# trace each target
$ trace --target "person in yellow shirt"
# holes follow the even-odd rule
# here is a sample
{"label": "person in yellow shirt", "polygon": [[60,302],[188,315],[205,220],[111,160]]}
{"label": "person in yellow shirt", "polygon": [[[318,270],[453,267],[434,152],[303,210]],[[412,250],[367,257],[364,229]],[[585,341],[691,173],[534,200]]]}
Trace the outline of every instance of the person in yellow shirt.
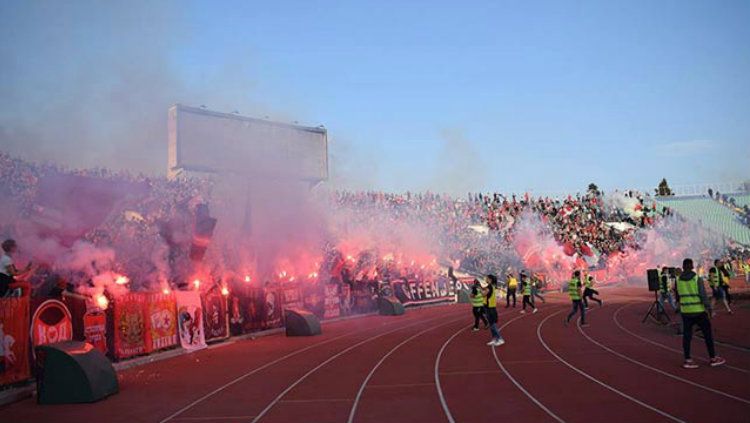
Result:
{"label": "person in yellow shirt", "polygon": [[513,301],[513,308],[517,307],[516,306],[516,293],[518,285],[518,282],[511,272],[508,272],[506,276],[507,276],[507,281],[506,304],[506,308],[510,307],[510,302],[511,296]]}

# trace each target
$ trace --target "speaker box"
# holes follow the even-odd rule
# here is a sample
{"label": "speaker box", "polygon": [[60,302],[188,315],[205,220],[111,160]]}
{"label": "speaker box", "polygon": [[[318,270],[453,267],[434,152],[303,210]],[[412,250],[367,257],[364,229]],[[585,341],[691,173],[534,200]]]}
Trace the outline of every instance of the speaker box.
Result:
{"label": "speaker box", "polygon": [[287,309],[285,312],[285,318],[286,336],[310,336],[319,335],[322,333],[319,319],[310,311],[299,309]]}
{"label": "speaker box", "polygon": [[76,341],[67,341],[58,343],[38,346],[36,352],[38,373],[37,378],[37,403],[42,404],[53,404],[84,403],[97,401],[118,392],[119,388],[116,373],[112,365],[103,353],[88,343]]}
{"label": "speaker box", "polygon": [[647,269],[647,275],[648,287],[649,291],[658,291],[659,289],[659,275],[657,269]]}
{"label": "speaker box", "polygon": [[378,307],[380,315],[402,315],[405,313],[405,309],[403,305],[399,300],[394,297],[378,297],[377,302]]}
{"label": "speaker box", "polygon": [[456,297],[457,303],[469,303],[471,302],[470,298],[469,291],[464,289],[457,290]]}

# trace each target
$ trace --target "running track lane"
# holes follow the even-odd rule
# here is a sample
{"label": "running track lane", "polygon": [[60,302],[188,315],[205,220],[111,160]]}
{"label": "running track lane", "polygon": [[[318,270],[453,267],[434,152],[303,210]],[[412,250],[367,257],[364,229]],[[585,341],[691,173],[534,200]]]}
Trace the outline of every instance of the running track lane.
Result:
{"label": "running track lane", "polygon": [[[596,382],[567,366],[545,348],[538,335],[539,328],[545,323],[549,324],[549,329],[562,337],[574,336],[575,327],[563,325],[563,320],[569,311],[570,305],[555,308],[547,312],[534,315],[528,320],[508,327],[506,335],[517,341],[506,349],[500,349],[496,351],[500,362],[514,380],[532,396],[563,421],[568,423],[587,422],[631,423],[636,422],[664,422],[663,416],[628,400],[604,385]],[[521,390],[517,390],[517,395],[532,403]],[[546,415],[544,421],[555,421],[554,417]]]}
{"label": "running track lane", "polygon": [[[587,339],[574,325],[572,335],[565,337],[560,337],[552,330],[540,328],[540,338],[544,339],[550,348],[571,365],[631,397],[634,402],[640,402],[647,406],[661,411],[673,419],[692,422],[731,421],[746,421],[747,414],[750,410],[747,405],[684,383],[619,357]],[[591,326],[585,330],[618,332],[611,320],[600,311],[591,312]],[[610,341],[609,348],[626,346],[632,341],[623,334]],[[676,360],[673,367],[679,372],[681,360]],[[720,372],[729,372],[725,369],[714,369],[718,371],[713,377],[720,377]],[[721,403],[721,407],[714,406]]]}
{"label": "running track lane", "polygon": [[[640,323],[645,312],[643,303],[627,303],[618,308],[613,315],[614,324],[621,330],[629,335],[662,349],[673,352],[679,356],[675,359],[682,359],[682,336],[676,336],[674,330],[665,326],[658,325],[651,322]],[[728,362],[725,367],[745,374],[750,375],[750,351],[744,351],[717,345],[717,350]],[[708,356],[705,350],[705,344],[701,338],[694,339],[694,345],[692,349],[693,358],[704,363],[708,363]]]}
{"label": "running track lane", "polygon": [[432,319],[418,322],[409,328],[405,327],[376,339],[370,337],[361,345],[355,344],[344,350],[342,356],[333,356],[295,381],[271,403],[252,422],[284,423],[291,421],[330,422],[341,422],[346,420],[359,387],[373,365],[394,346],[420,333],[428,332],[436,328],[466,319],[465,313],[457,307],[448,313]]}
{"label": "running track lane", "polygon": [[[467,305],[461,305],[466,316],[466,320],[453,323],[427,333],[416,340],[406,343],[390,354],[372,375],[358,404],[354,423],[370,423],[391,422],[408,423],[417,422],[432,423],[448,421],[442,408],[435,383],[434,370],[438,352],[446,340],[458,329],[467,330],[472,322],[471,307]],[[474,341],[484,345],[489,339],[489,331],[482,331],[475,334],[478,338]]]}
{"label": "running track lane", "polygon": [[[323,363],[355,345],[380,341],[382,337],[423,323],[432,319],[438,320],[452,311],[449,307],[437,307],[411,311],[403,317],[396,316],[384,317],[390,322],[377,328],[373,328],[366,322],[361,322],[358,332],[294,356],[254,373],[251,377],[245,378],[217,392],[175,415],[172,419],[163,421],[183,422],[201,420],[205,421],[219,417],[244,417],[233,421],[251,422],[268,407],[298,379]],[[353,319],[355,323],[360,319]],[[311,407],[316,403],[310,403]]]}
{"label": "running track lane", "polygon": [[[459,330],[446,342],[445,348],[440,364],[440,382],[446,401],[446,405],[456,422],[478,422],[487,421],[498,422],[517,421],[521,415],[524,421],[541,422],[551,420],[547,414],[521,393],[513,383],[499,369],[492,354],[492,348],[485,345],[487,336],[481,336],[466,330]],[[507,342],[503,345],[493,349],[499,353],[515,345],[517,349],[521,341],[509,328],[526,324],[532,315],[523,315],[515,310],[500,318],[501,333]],[[549,312],[552,307],[544,307],[536,316]]]}
{"label": "running track lane", "polygon": [[[674,357],[673,353],[657,348],[652,348],[650,344],[637,339],[624,340],[625,334],[618,332],[613,320],[614,308],[597,311],[596,320],[602,324],[592,326],[584,330],[578,326],[580,333],[589,341],[616,357],[687,386],[704,391],[705,394],[715,396],[716,401],[723,400],[727,411],[731,413],[733,409],[730,404],[736,404],[744,406],[736,410],[740,412],[743,407],[746,413],[750,411],[750,379],[725,367],[713,368],[704,365],[699,369],[688,371],[680,367],[682,360]],[[703,340],[694,338],[693,349],[699,348],[705,350],[705,344]]]}

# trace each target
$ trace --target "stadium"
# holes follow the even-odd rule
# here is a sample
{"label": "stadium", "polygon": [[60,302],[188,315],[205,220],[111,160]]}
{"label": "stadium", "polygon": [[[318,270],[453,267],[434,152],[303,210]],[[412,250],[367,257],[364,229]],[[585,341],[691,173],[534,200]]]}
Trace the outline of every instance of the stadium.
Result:
{"label": "stadium", "polygon": [[[746,161],[747,145],[741,142],[737,158],[722,150],[722,164],[677,172],[666,166],[617,173],[622,147],[600,147],[610,161],[600,169],[592,160],[573,164],[571,173],[556,174],[555,146],[530,143],[531,161],[507,153],[488,163],[491,143],[475,145],[448,133],[444,161],[435,154],[438,173],[423,189],[414,189],[423,157],[407,155],[380,164],[396,177],[371,182],[367,177],[378,174],[345,155],[337,137],[348,125],[336,114],[324,125],[184,103],[161,104],[153,91],[143,97],[161,107],[153,114],[94,87],[96,100],[81,107],[62,99],[63,109],[31,118],[0,107],[0,265],[0,422],[495,422],[746,422],[750,413],[750,173],[736,162]],[[693,166],[691,149],[714,143],[670,143],[670,160]],[[580,187],[552,190],[504,188],[519,174],[533,187],[532,173],[551,185]],[[142,147],[133,135],[149,125],[155,119],[154,147]],[[56,18],[16,5],[5,10],[21,22],[26,14],[59,23]],[[3,75],[19,84],[14,99],[34,94],[10,68]],[[117,22],[119,12],[137,29],[146,21],[117,9],[102,20]],[[492,183],[474,181],[483,167],[491,167]],[[132,90],[147,79],[132,77],[118,81]],[[51,147],[37,127],[49,128],[58,147]],[[425,124],[416,112],[402,131]],[[125,102],[127,111],[89,106]],[[409,181],[398,176],[399,162],[407,163]],[[718,175],[715,183],[697,181],[694,175]],[[85,138],[92,133],[93,143],[65,138],[71,134]],[[376,150],[397,148],[384,142]]]}

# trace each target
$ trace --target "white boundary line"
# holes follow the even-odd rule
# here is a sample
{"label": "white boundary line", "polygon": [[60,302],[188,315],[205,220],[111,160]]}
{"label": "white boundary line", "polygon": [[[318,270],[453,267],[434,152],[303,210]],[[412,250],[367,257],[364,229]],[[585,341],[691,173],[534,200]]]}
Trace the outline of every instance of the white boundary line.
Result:
{"label": "white boundary line", "polygon": [[686,423],[685,421],[637,399],[597,379],[585,372],[569,363],[551,349],[548,344],[545,343],[541,334],[541,328],[549,319],[563,312],[565,310],[561,310],[549,316],[540,322],[537,326],[537,337],[546,350],[566,366],[590,380],[611,391],[641,406],[657,413],[673,421],[681,423]]}
{"label": "white boundary line", "polygon": [[[438,353],[436,357],[434,369],[434,377],[439,399],[444,412],[449,423],[455,423],[455,420],[452,415],[448,406],[441,386],[439,374],[439,367],[443,352],[447,347],[450,342],[467,328],[463,327],[445,341]],[[502,312],[498,314],[498,317],[505,316],[512,314],[515,310],[506,313]],[[522,315],[512,319],[505,324],[522,317],[526,315],[523,313]]]}
{"label": "white boundary line", "polygon": [[320,363],[312,369],[299,378],[285,389],[261,411],[258,414],[250,423],[256,423],[264,417],[284,396],[311,375],[324,366],[350,351],[358,347],[374,340],[398,331],[404,329],[436,320],[447,317],[443,315],[441,315],[430,319],[418,321],[380,334],[376,336],[368,338],[342,350]]}
{"label": "white boundary line", "polygon": [[[553,412],[533,396],[511,375],[500,361],[495,348],[492,348],[492,353],[497,364],[503,372],[519,390],[520,390],[535,404],[544,411],[551,417],[555,420],[560,423],[565,423],[565,421]],[[518,318],[514,318],[509,321],[501,327],[503,328]]]}
{"label": "white boundary line", "polygon": [[[255,368],[217,388],[197,399],[160,421],[159,423],[165,423],[173,419],[203,401],[231,386],[243,380],[252,375],[268,368],[287,359],[314,348],[327,344],[345,337],[351,335],[363,332],[367,330],[378,329],[376,328],[360,329],[350,331],[330,339],[310,345],[306,347],[293,351],[272,361]],[[383,326],[400,323],[396,321],[384,323]]]}
{"label": "white boundary line", "polygon": [[[673,348],[661,343],[647,338],[643,336],[639,335],[628,329],[623,326],[620,322],[618,318],[619,313],[624,309],[630,305],[635,303],[626,303],[619,308],[613,315],[613,320],[616,325],[622,330],[632,336],[643,341],[654,345],[665,350],[673,352],[682,355],[683,351]],[[745,373],[750,373],[750,371],[748,370],[729,365],[724,365],[724,367]],[[700,357],[698,359],[705,362],[709,362],[710,360]]]}
{"label": "white boundary line", "polygon": [[416,338],[430,331],[459,321],[465,319],[465,316],[446,323],[423,330],[409,337],[394,347],[383,356],[370,371],[363,381],[357,393],[348,417],[348,423],[353,423],[357,408],[360,400],[368,383],[380,366],[395,352],[401,347]]}
{"label": "white boundary line", "polygon": [[578,320],[576,324],[579,331],[583,336],[591,342],[614,355],[615,355],[632,363],[653,371],[670,378],[698,388],[750,405],[750,400],[745,399],[704,385],[675,375],[644,363],[640,361],[636,360],[616,351],[597,341],[583,331]]}

